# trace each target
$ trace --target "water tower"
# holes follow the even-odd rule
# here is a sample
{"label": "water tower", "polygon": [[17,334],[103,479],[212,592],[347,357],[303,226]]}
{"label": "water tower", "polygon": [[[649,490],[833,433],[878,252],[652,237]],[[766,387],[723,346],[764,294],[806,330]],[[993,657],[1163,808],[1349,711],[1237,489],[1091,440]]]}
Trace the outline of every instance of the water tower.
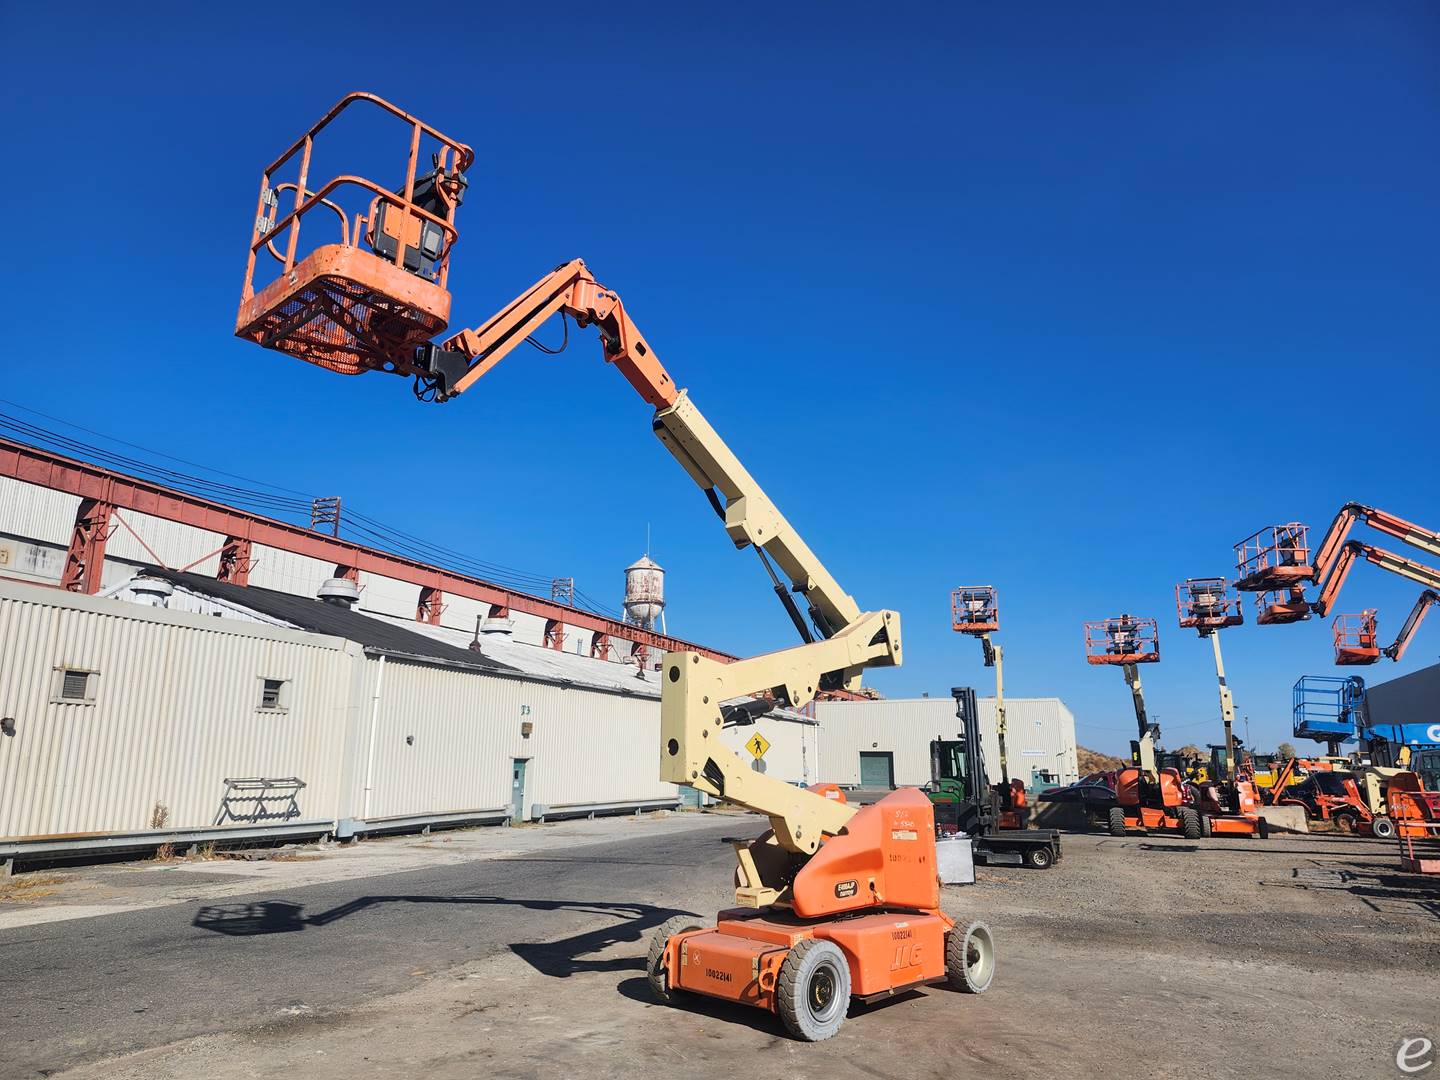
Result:
{"label": "water tower", "polygon": [[626,621],[647,630],[653,630],[657,622],[665,633],[664,610],[664,569],[645,555],[626,568],[624,607]]}

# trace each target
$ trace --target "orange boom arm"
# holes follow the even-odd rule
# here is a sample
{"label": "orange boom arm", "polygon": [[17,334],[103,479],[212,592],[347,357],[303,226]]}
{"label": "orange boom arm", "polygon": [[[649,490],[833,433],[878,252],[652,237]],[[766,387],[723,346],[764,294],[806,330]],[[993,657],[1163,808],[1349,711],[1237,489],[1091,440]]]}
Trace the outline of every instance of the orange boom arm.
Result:
{"label": "orange boom arm", "polygon": [[572,317],[580,327],[595,326],[600,334],[605,360],[615,365],[641,397],[658,410],[674,404],[679,396],[678,388],[629,317],[618,294],[599,284],[581,259],[561,265],[524,292],[482,326],[456,332],[439,345],[422,347],[416,362],[427,370],[438,400],[443,401],[460,394],[500,362],[508,353],[556,313]]}

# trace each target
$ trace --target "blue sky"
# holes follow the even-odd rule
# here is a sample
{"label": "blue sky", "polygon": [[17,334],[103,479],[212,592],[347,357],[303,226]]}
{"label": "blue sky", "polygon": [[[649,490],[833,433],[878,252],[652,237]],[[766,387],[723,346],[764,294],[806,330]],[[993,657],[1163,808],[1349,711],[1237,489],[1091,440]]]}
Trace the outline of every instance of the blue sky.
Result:
{"label": "blue sky", "polygon": [[[314,18],[190,7],[11,6],[4,19],[15,48],[4,72],[13,192],[3,286],[13,318],[4,397],[153,448],[314,494],[338,494],[373,516],[505,565],[575,578],[587,593],[617,603],[623,567],[651,543],[669,573],[670,630],[742,654],[790,644],[792,632],[750,555],[733,553],[704,500],[649,432],[649,412],[584,337],[559,359],[518,352],[466,397],[443,407],[417,405],[400,379],[335,377],[231,338],[259,170],[348,89],[375,90],[477,147],[452,273],[455,325],[475,324],[557,263],[579,255],[625,302],[667,365],[861,606],[899,608],[907,631],[907,665],[872,681],[890,696],[989,685],[976,645],[948,631],[948,590],[961,583],[999,586],[1010,693],[1064,697],[1087,745],[1119,750],[1134,728],[1120,673],[1083,664],[1080,622],[1127,610],[1160,618],[1164,660],[1146,671],[1149,698],[1171,745],[1220,737],[1210,649],[1174,626],[1173,582],[1232,570],[1231,544],[1271,520],[1325,522],[1349,498],[1437,526],[1437,194],[1440,190],[1440,15],[1420,3],[886,5],[723,5],[698,14],[673,5],[565,11],[423,11],[413,33],[398,32],[394,7],[355,5]],[[1262,746],[1289,736],[1289,688],[1300,673],[1331,673],[1328,620],[1283,628],[1242,627],[1224,638],[1238,708]],[[1419,589],[1361,566],[1339,607],[1379,607],[1383,630],[1395,631]],[[1366,673],[1384,679],[1435,661],[1440,627],[1429,625],[1403,662]]]}

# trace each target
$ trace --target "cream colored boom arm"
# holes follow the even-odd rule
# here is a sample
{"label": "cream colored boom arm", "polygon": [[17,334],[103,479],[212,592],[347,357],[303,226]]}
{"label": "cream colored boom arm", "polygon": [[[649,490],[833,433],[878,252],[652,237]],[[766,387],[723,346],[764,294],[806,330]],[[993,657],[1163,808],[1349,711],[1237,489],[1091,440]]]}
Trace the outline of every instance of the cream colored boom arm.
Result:
{"label": "cream colored boom arm", "polygon": [[[803,594],[821,640],[725,665],[690,652],[666,654],[662,663],[661,778],[690,786],[769,817],[778,846],[801,856],[815,852],[823,836],[838,834],[855,808],[758,773],[720,742],[728,705],[736,699],[768,696],[784,707],[803,708],[822,687],[858,689],[861,672],[869,666],[895,666],[901,663],[900,619],[894,611],[861,612],[668,373],[626,312],[620,297],[597,282],[580,259],[558,266],[479,329],[458,331],[428,355],[440,401],[464,392],[547,319],[561,312],[600,332],[605,359],[616,366],[639,394],[657,408],[652,425],[658,438],[723,512],[726,530],[737,549],[753,545],[783,571],[793,591]],[[764,902],[782,890],[747,870],[747,857],[741,856],[742,875],[751,879],[736,895],[741,902]]]}
{"label": "cream colored boom arm", "polygon": [[692,787],[768,816],[779,845],[801,855],[815,852],[822,836],[838,833],[855,808],[758,773],[720,743],[725,703],[736,698],[769,693],[778,703],[799,709],[813,700],[825,677],[854,689],[866,667],[901,663],[900,620],[895,611],[860,612],[683,391],[675,403],[655,414],[654,431],[699,486],[723,494],[726,531],[738,549],[753,545],[772,558],[806,599],[825,639],[784,650],[726,664],[691,653],[667,653],[663,662],[661,779]]}

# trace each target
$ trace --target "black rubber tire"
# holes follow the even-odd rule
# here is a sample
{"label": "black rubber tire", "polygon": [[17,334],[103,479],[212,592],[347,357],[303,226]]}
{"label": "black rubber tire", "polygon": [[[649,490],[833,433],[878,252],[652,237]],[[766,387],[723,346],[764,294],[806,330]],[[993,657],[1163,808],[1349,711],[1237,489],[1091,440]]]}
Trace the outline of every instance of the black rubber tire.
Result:
{"label": "black rubber tire", "polygon": [[1037,869],[1048,869],[1054,864],[1054,854],[1048,846],[1036,846],[1025,853],[1024,865],[1028,868]]}
{"label": "black rubber tire", "polygon": [[1202,831],[1200,816],[1192,807],[1180,807],[1178,813],[1184,838],[1191,840],[1200,839]]}
{"label": "black rubber tire", "polygon": [[1371,832],[1378,839],[1389,839],[1394,837],[1396,833],[1396,828],[1392,819],[1384,815],[1374,817],[1371,823]]}
{"label": "black rubber tire", "polygon": [[1358,817],[1353,811],[1344,811],[1333,814],[1330,820],[1339,831],[1353,835],[1358,832]]}
{"label": "black rubber tire", "polygon": [[781,966],[776,986],[777,1010],[786,1029],[794,1038],[809,1042],[818,1042],[833,1036],[844,1022],[850,1002],[851,976],[844,953],[834,942],[811,938],[802,941],[791,948]]}
{"label": "black rubber tire", "polygon": [[1114,837],[1124,837],[1126,833],[1126,826],[1123,808],[1119,807],[1112,807],[1109,811],[1108,819],[1110,835]]}
{"label": "black rubber tire", "polygon": [[987,924],[976,920],[962,931],[958,926],[947,935],[946,950],[946,970],[949,983],[953,988],[962,992],[974,994],[984,993],[990,987],[995,971],[995,952],[993,936]]}
{"label": "black rubber tire", "polygon": [[665,1004],[672,1003],[681,991],[670,989],[667,974],[662,965],[665,949],[670,938],[676,934],[703,928],[703,924],[694,916],[683,915],[673,917],[661,925],[652,937],[647,958],[647,980],[655,1000]]}
{"label": "black rubber tire", "polygon": [[1263,817],[1258,818],[1257,834],[1258,838],[1263,840],[1269,838],[1270,832],[1270,828],[1268,820]]}
{"label": "black rubber tire", "polygon": [[1200,818],[1200,826],[1201,836],[1205,838],[1210,838],[1213,834],[1212,822],[1210,816],[1202,814]]}

